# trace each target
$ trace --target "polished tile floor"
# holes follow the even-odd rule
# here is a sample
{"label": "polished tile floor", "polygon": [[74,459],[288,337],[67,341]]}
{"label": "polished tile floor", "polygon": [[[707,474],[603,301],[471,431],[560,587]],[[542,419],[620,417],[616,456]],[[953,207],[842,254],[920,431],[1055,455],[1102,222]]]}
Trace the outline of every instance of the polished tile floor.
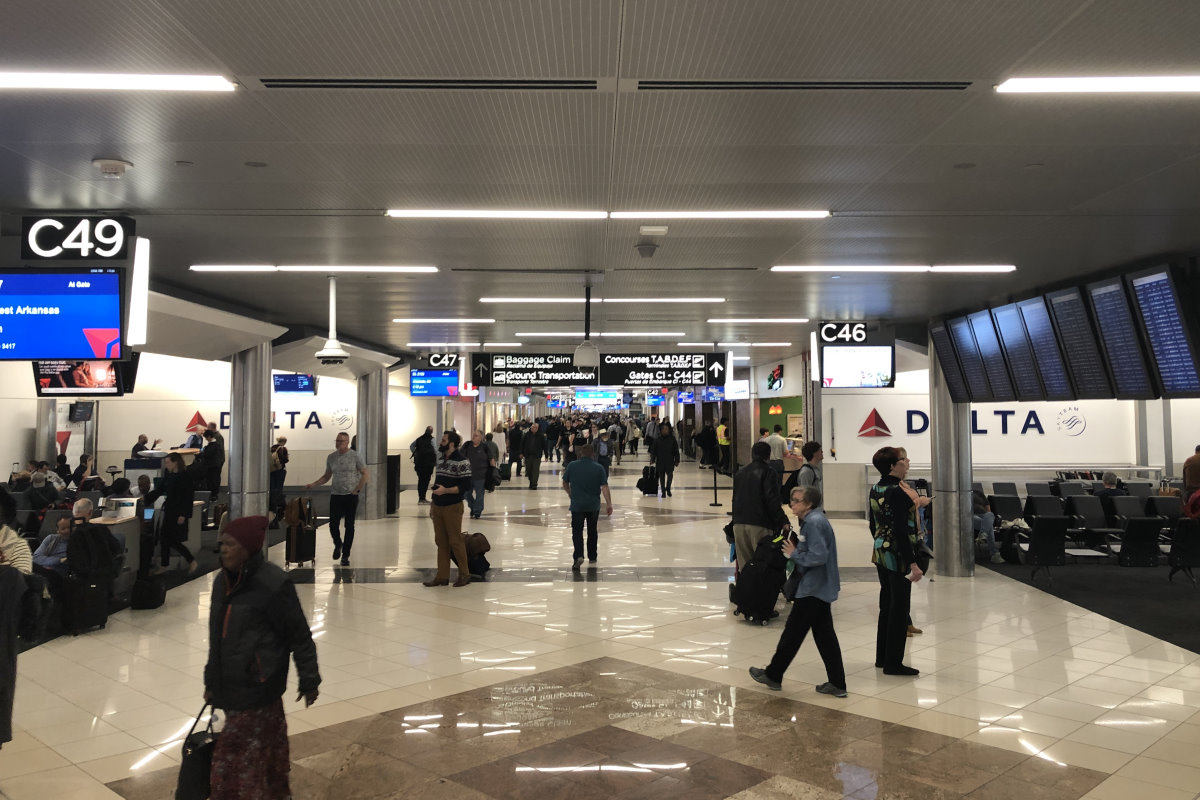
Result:
{"label": "polished tile floor", "polygon": [[[324,683],[320,701],[309,710],[288,702],[295,796],[342,798],[676,797],[799,798],[1195,798],[1200,790],[1200,657],[986,570],[972,580],[937,577],[914,590],[914,619],[926,632],[910,640],[910,662],[923,671],[917,680],[883,676],[872,667],[876,589],[863,522],[835,519],[845,583],[834,613],[848,672],[849,698],[836,699],[812,691],[825,678],[815,648],[808,642],[776,694],[750,680],[745,669],[768,661],[782,626],[751,626],[731,616],[727,603],[728,553],[720,530],[730,503],[727,478],[721,478],[720,508],[712,508],[711,473],[683,465],[672,498],[641,497],[631,487],[644,461],[627,461],[613,472],[617,513],[602,524],[598,570],[571,574],[567,498],[546,472],[536,493],[516,481],[488,497],[484,517],[468,527],[488,534],[496,580],[466,587],[426,589],[418,581],[435,559],[430,523],[410,491],[402,495],[400,517],[360,524],[352,569],[333,569],[327,559],[295,576],[317,640]],[[200,705],[210,578],[174,589],[161,610],[120,612],[103,631],[49,643],[20,657],[14,741],[0,750],[0,791],[6,798],[170,798],[181,739]]]}

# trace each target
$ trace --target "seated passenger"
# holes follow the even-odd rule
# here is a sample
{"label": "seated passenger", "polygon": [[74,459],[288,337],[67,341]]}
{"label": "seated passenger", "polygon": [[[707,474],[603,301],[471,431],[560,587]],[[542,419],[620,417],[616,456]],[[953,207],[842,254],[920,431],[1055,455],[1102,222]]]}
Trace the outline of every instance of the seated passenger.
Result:
{"label": "seated passenger", "polygon": [[8,492],[0,487],[0,565],[10,565],[25,574],[30,574],[32,570],[32,558],[28,543],[14,529],[17,514],[15,501]]}
{"label": "seated passenger", "polygon": [[1100,497],[1105,497],[1126,496],[1129,494],[1127,490],[1121,487],[1119,479],[1114,472],[1109,471],[1104,473],[1102,478],[1103,488],[1094,492],[1095,496]]}
{"label": "seated passenger", "polygon": [[57,575],[57,581],[51,581],[52,590],[61,585],[61,580],[66,577],[69,571],[67,564],[67,548],[72,529],[72,519],[64,516],[58,520],[56,532],[45,537],[33,555],[33,560],[35,571],[48,577]]}
{"label": "seated passenger", "polygon": [[68,460],[66,454],[59,454],[56,458],[56,465],[53,470],[64,483],[64,487],[72,478],[72,471],[68,464]]}
{"label": "seated passenger", "polygon": [[30,488],[24,493],[31,509],[37,510],[44,509],[54,504],[58,499],[59,495],[57,490],[49,482],[45,474],[39,471],[32,474]]}
{"label": "seated passenger", "polygon": [[88,454],[83,454],[80,458],[80,463],[72,475],[72,481],[79,491],[96,490],[103,490],[106,486],[103,480],[94,471],[94,457]]}
{"label": "seated passenger", "polygon": [[60,476],[49,468],[48,462],[40,461],[37,466],[37,472],[46,476],[48,483],[54,487],[57,491],[61,492],[66,489],[66,484]]}

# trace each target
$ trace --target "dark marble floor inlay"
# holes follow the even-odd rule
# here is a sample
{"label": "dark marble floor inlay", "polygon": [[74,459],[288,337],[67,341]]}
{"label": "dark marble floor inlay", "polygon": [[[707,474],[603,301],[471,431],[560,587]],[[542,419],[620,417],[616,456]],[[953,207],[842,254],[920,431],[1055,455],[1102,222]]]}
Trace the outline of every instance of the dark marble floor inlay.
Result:
{"label": "dark marble floor inlay", "polygon": [[[611,658],[602,658],[372,715],[290,737],[291,781],[295,799],[419,798],[437,800],[654,800],[735,798],[739,800],[919,798],[923,800],[1077,800],[1105,779],[1104,774],[753,690],[739,688]],[[165,800],[173,796],[176,772],[171,768],[107,785],[126,800]]]}

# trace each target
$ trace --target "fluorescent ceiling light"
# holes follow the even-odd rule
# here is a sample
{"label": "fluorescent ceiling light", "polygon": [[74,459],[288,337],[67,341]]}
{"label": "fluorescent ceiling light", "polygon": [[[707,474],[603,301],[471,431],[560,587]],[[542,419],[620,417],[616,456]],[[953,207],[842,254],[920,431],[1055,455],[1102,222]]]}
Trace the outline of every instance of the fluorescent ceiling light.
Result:
{"label": "fluorescent ceiling light", "polygon": [[276,272],[278,268],[273,265],[190,265],[190,271],[203,272]]}
{"label": "fluorescent ceiling light", "polygon": [[672,210],[670,211],[612,211],[610,217],[614,219],[816,219],[830,217],[829,210],[742,210],[690,211]]}
{"label": "fluorescent ceiling light", "polygon": [[351,273],[436,273],[439,269],[435,266],[409,266],[405,265],[395,266],[369,265],[365,266],[317,265],[279,265],[278,270],[282,272]]}
{"label": "fluorescent ceiling light", "polygon": [[133,267],[131,273],[131,296],[126,334],[126,345],[143,345],[147,344],[149,273],[151,267],[150,258],[150,240],[143,237],[135,237],[134,244]]}
{"label": "fluorescent ceiling light", "polygon": [[425,347],[436,348],[440,347],[457,348],[471,348],[481,346],[479,342],[410,342],[405,346],[410,347]]}
{"label": "fluorescent ceiling light", "polygon": [[580,297],[481,297],[478,302],[490,303],[584,303],[586,298]]}
{"label": "fluorescent ceiling light", "polygon": [[927,265],[898,265],[854,266],[845,266],[823,265],[813,266],[791,265],[772,266],[771,272],[789,272],[812,273],[830,272],[847,273],[879,273],[888,272],[913,273],[928,272],[931,268]]}
{"label": "fluorescent ceiling light", "polygon": [[395,218],[455,218],[478,219],[605,219],[608,212],[587,210],[509,209],[389,209],[385,215]]}
{"label": "fluorescent ceiling light", "polygon": [[291,265],[190,265],[189,270],[199,272],[299,272],[328,274],[333,273],[436,273],[439,269],[435,266],[347,266]]}
{"label": "fluorescent ceiling light", "polygon": [[772,266],[771,272],[828,273],[950,273],[1002,273],[1013,272],[1018,268],[1014,265],[943,265],[939,266],[919,265],[842,266],[830,265],[809,266],[791,265]]}
{"label": "fluorescent ceiling light", "polygon": [[113,91],[193,91],[226,92],[234,91],[237,85],[220,76],[203,75],[61,73],[0,72],[0,89],[94,90]]}
{"label": "fluorescent ceiling light", "polygon": [[748,361],[752,359],[748,356],[733,356],[731,360],[738,361]]}
{"label": "fluorescent ceiling light", "polygon": [[519,342],[484,342],[482,347],[519,347],[524,346]]}
{"label": "fluorescent ceiling light", "polygon": [[677,342],[677,346],[684,347],[708,347],[710,348],[714,346],[714,342]]}
{"label": "fluorescent ceiling light", "polygon": [[718,347],[789,347],[793,344],[790,342],[719,342]]}
{"label": "fluorescent ceiling light", "polygon": [[639,298],[605,298],[601,301],[593,300],[594,302],[615,303],[722,303],[726,302],[726,298],[714,297],[643,297]]}
{"label": "fluorescent ceiling light", "polygon": [[1200,76],[1128,76],[1124,77],[1071,77],[1049,78],[1011,78],[994,88],[997,93],[1150,93],[1173,92],[1200,92]]}
{"label": "fluorescent ceiling light", "polygon": [[706,321],[711,324],[759,324],[782,323],[789,323],[802,324],[810,321],[806,318],[711,318]]}
{"label": "fluorescent ceiling light", "polygon": [[1006,273],[1016,271],[1016,265],[946,265],[931,267],[930,271],[934,273]]}
{"label": "fluorescent ceiling light", "polygon": [[392,323],[430,323],[434,324],[443,323],[451,323],[474,324],[494,323],[496,320],[489,318],[394,318]]}
{"label": "fluorescent ceiling light", "polygon": [[581,338],[585,335],[581,330],[574,332],[518,332],[513,334],[514,337],[521,338],[531,338],[535,337],[552,338]]}
{"label": "fluorescent ceiling light", "polygon": [[676,338],[685,334],[682,332],[605,332],[597,334],[602,337],[659,337]]}

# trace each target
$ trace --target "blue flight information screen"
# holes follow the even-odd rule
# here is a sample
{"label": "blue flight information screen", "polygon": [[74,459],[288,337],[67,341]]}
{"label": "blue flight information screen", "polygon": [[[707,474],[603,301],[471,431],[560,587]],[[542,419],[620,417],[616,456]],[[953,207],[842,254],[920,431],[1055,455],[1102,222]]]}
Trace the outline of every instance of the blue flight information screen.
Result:
{"label": "blue flight information screen", "polygon": [[1017,304],[1029,338],[1029,342],[1045,392],[1045,400],[1066,400],[1075,398],[1051,319],[1044,301],[1040,296]]}
{"label": "blue flight information screen", "polygon": [[414,397],[426,396],[433,397],[457,396],[458,392],[458,370],[425,370],[411,369],[410,374],[410,395]]}
{"label": "blue flight information screen", "polygon": [[1146,332],[1165,396],[1170,397],[1200,397],[1200,375],[1197,370],[1196,357],[1188,338],[1175,290],[1167,271],[1158,271],[1132,278],[1131,282],[1139,313]]}
{"label": "blue flight information screen", "polygon": [[312,374],[273,374],[274,391],[282,393],[301,393],[316,394],[316,380]]}
{"label": "blue flight information screen", "polygon": [[1113,392],[1100,355],[1096,336],[1092,329],[1079,289],[1072,288],[1052,293],[1046,296],[1066,359],[1068,368],[1079,399],[1108,399],[1113,397]]}
{"label": "blue flight information screen", "polygon": [[1115,385],[1117,399],[1150,399],[1156,396],[1142,352],[1137,330],[1123,286],[1119,279],[1089,284],[1088,291],[1096,318],[1100,342],[1106,352]]}
{"label": "blue flight information screen", "polygon": [[88,360],[121,358],[122,295],[121,274],[117,269],[75,270],[35,269],[21,270],[0,269],[0,360]]}

